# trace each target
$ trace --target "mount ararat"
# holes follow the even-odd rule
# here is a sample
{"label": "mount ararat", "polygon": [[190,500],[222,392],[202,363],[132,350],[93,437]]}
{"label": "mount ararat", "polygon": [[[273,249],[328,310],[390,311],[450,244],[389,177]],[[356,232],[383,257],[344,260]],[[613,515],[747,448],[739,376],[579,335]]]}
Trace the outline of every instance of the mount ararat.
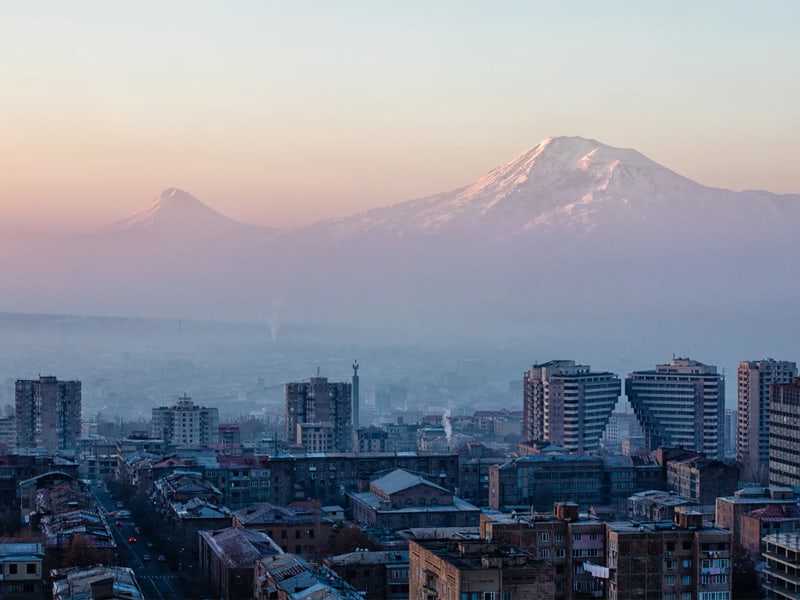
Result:
{"label": "mount ararat", "polygon": [[800,195],[780,195],[762,191],[737,192],[703,186],[661,166],[634,150],[616,148],[578,137],[549,138],[472,183],[455,190],[289,230],[263,228],[233,221],[181,190],[167,189],[141,212],[96,234],[50,247],[38,240],[33,251],[3,265],[15,280],[2,302],[9,311],[304,322],[359,328],[371,327],[432,335],[528,336],[533,344],[556,342],[566,350],[613,339],[623,346],[635,338],[661,336],[667,351],[700,349],[715,336],[746,338],[756,352],[778,352],[800,333],[794,317],[799,288],[794,271],[800,252],[795,224],[800,223]]}

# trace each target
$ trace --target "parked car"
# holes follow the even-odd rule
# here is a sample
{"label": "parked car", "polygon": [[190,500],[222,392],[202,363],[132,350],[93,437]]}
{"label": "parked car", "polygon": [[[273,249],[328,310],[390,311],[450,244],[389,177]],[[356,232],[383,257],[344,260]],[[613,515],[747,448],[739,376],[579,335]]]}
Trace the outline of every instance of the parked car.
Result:
{"label": "parked car", "polygon": [[163,555],[159,555],[157,559],[160,562],[164,562],[166,561],[166,557]]}
{"label": "parked car", "polygon": [[148,554],[144,554],[143,556],[143,560],[145,561],[149,561],[151,560],[151,556]]}
{"label": "parked car", "polygon": [[154,543],[150,541],[148,541],[146,545],[148,549],[149,548],[153,548],[154,547]]}
{"label": "parked car", "polygon": [[131,543],[135,543],[137,542],[137,538],[132,536],[128,538],[128,542]]}
{"label": "parked car", "polygon": [[116,520],[114,524],[119,527],[123,526],[123,522],[119,520]]}

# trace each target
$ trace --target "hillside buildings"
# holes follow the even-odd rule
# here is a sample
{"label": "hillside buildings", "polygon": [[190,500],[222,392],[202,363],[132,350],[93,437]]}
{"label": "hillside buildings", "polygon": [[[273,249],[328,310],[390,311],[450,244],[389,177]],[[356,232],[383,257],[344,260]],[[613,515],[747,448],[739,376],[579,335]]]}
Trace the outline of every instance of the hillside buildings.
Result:
{"label": "hillside buildings", "polygon": [[197,446],[216,444],[219,440],[219,417],[217,408],[208,408],[195,405],[188,396],[184,395],[172,407],[158,407],[152,409],[152,423],[153,437],[164,440],[176,446],[182,445]]}
{"label": "hillside buildings", "polygon": [[648,449],[653,450],[659,447],[677,447],[704,453],[709,458],[724,459],[724,409],[725,403],[724,376],[717,373],[717,368],[686,358],[673,358],[666,364],[657,365],[654,370],[632,372],[625,380],[626,393],[636,415],[644,430]]}
{"label": "hillside buildings", "polygon": [[582,453],[597,452],[600,447],[600,440],[620,395],[621,387],[619,379],[616,375],[606,372],[591,372],[589,365],[577,365],[573,360],[556,360],[541,364],[533,364],[523,376],[523,439],[528,440],[543,440],[560,445],[572,452]]}
{"label": "hillside buildings", "polygon": [[301,446],[308,452],[350,452],[353,448],[353,417],[352,384],[345,382],[330,382],[325,378],[318,375],[305,382],[295,382],[286,384],[286,431],[288,444]]}
{"label": "hillside buildings", "polygon": [[739,365],[737,375],[737,418],[736,457],[741,466],[745,480],[766,485],[768,479],[770,413],[770,399],[773,384],[791,384],[797,376],[796,362],[767,359],[758,361],[742,361]]}
{"label": "hillside buildings", "polygon": [[800,380],[796,380],[790,384],[778,384],[773,386],[770,407],[769,446],[769,484],[775,486],[800,487]]}
{"label": "hillside buildings", "polygon": [[41,449],[49,451],[74,449],[80,436],[81,428],[81,381],[59,381],[55,376],[40,376],[39,380],[17,380],[15,384],[15,404],[17,447],[21,449]]}

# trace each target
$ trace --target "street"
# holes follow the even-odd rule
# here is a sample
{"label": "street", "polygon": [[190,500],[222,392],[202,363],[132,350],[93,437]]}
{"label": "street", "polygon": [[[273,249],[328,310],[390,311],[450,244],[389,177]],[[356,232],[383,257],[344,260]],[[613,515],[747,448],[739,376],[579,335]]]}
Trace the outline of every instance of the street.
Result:
{"label": "street", "polygon": [[[103,486],[93,486],[92,491],[97,502],[105,514],[117,542],[120,563],[133,569],[147,600],[168,600],[187,597],[187,590],[179,573],[172,571],[166,562],[158,562],[159,549],[155,547],[148,548],[145,537],[136,533],[135,524],[130,517],[122,518],[113,515],[118,511],[115,501]],[[128,542],[129,538],[136,538],[137,542]],[[116,521],[122,521],[122,526],[115,525]],[[145,555],[149,555],[150,560],[145,560]]]}

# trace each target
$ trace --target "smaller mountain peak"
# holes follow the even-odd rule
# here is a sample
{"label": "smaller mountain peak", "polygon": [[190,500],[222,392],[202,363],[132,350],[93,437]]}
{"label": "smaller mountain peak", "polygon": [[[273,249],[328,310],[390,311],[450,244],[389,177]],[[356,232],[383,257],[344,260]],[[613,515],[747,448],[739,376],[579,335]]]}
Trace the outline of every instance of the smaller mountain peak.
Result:
{"label": "smaller mountain peak", "polygon": [[200,204],[202,202],[184,190],[174,187],[170,187],[162,191],[154,200],[154,204],[166,205],[185,203]]}

